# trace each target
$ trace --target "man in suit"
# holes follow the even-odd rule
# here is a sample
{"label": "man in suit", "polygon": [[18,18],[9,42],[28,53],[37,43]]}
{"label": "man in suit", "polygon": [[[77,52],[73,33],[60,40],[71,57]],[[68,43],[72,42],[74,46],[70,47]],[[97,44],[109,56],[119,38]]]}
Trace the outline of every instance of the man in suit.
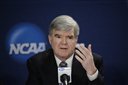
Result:
{"label": "man in suit", "polygon": [[45,51],[37,54],[32,57],[27,61],[28,71],[29,72],[28,77],[28,81],[27,79],[26,85],[59,85],[58,82],[58,68],[61,61],[66,62],[68,67],[71,67],[71,77],[72,83],[71,81],[70,85],[104,85],[104,81],[103,68],[102,58],[98,54],[92,53],[91,46],[91,44],[89,44],[87,48],[82,43],[77,45],[78,38],[79,32],[79,27],[76,21],[71,17],[67,15],[62,15],[57,17],[51,22],[49,32],[48,38],[49,40],[49,42],[52,48]]}

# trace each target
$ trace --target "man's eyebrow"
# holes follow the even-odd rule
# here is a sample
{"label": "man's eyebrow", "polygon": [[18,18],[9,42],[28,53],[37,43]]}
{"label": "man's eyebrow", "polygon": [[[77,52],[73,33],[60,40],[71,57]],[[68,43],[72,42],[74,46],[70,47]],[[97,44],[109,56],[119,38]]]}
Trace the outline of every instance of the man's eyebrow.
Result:
{"label": "man's eyebrow", "polygon": [[68,35],[68,37],[74,37],[74,35]]}
{"label": "man's eyebrow", "polygon": [[62,36],[59,34],[54,34],[54,36]]}

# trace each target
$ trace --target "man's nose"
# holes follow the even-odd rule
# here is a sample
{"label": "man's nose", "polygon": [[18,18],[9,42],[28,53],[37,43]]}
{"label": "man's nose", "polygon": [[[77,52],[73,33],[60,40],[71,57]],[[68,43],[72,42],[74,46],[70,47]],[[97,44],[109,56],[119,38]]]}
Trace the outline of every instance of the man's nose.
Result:
{"label": "man's nose", "polygon": [[67,44],[67,39],[66,38],[62,38],[62,44]]}

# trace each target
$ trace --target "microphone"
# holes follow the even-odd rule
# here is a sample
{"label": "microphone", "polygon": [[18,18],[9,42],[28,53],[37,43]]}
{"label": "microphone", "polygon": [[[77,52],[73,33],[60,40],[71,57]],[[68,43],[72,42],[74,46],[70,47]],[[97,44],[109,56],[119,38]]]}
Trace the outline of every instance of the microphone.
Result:
{"label": "microphone", "polygon": [[62,74],[60,77],[60,79],[63,84],[64,85],[68,85],[70,80],[70,76],[69,76],[66,74]]}
{"label": "microphone", "polygon": [[70,84],[72,80],[71,79],[71,67],[58,67],[58,81],[59,85],[69,85],[69,82]]}

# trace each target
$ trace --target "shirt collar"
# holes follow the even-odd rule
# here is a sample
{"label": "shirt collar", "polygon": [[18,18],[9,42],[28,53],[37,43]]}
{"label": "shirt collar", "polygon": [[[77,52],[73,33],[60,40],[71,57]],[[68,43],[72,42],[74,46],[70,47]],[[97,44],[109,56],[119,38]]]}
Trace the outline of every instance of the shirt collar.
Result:
{"label": "shirt collar", "polygon": [[[73,54],[65,61],[68,65],[68,67],[72,67],[72,62],[74,54]],[[56,62],[58,67],[59,67],[59,65],[62,61],[57,57],[54,55],[55,57]]]}

